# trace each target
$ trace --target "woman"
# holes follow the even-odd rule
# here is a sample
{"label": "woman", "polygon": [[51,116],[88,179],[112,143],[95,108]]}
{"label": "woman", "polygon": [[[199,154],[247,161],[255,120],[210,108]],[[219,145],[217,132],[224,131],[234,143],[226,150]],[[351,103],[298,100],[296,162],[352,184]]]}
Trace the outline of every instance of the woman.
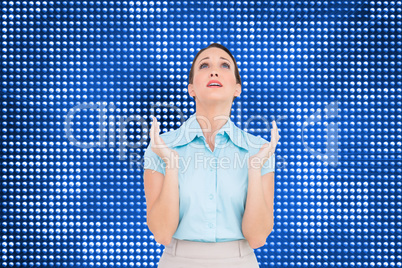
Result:
{"label": "woman", "polygon": [[198,52],[193,61],[189,77],[188,93],[196,101],[196,112],[178,129],[159,135],[159,126],[154,116],[150,132],[150,143],[144,155],[144,184],[147,206],[147,224],[155,239],[159,243],[166,246],[159,263],[159,268],[176,267],[259,267],[253,249],[263,246],[274,225],[273,207],[274,195],[274,179],[275,149],[280,136],[274,120],[271,132],[271,142],[248,133],[236,127],[230,119],[230,113],[233,100],[241,94],[241,81],[236,61],[228,49],[221,45],[214,43]]}

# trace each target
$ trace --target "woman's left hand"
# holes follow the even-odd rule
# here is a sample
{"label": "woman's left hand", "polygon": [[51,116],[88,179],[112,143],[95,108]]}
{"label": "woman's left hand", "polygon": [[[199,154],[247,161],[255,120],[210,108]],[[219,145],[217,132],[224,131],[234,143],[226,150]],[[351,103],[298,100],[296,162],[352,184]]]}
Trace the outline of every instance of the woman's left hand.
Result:
{"label": "woman's left hand", "polygon": [[263,144],[258,153],[250,157],[248,161],[248,165],[249,169],[261,170],[264,164],[274,153],[278,142],[280,138],[279,133],[279,131],[276,124],[276,121],[272,121],[273,126],[271,130],[271,142]]}

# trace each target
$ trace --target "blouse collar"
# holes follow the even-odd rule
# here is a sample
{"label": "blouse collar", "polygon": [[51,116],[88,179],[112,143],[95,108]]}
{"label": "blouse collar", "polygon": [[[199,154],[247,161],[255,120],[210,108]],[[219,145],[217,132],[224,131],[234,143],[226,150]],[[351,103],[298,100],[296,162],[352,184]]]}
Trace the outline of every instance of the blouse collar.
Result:
{"label": "blouse collar", "polygon": [[[173,146],[182,146],[187,144],[191,142],[196,138],[200,137],[205,139],[204,135],[198,122],[196,119],[196,114],[194,113],[188,118],[178,130],[178,136],[176,136],[176,141]],[[227,122],[220,128],[216,135],[224,135],[225,132],[235,145],[248,151],[249,149],[246,139],[243,137],[242,130],[236,126],[230,118],[228,118]],[[222,116],[222,121],[224,118]]]}

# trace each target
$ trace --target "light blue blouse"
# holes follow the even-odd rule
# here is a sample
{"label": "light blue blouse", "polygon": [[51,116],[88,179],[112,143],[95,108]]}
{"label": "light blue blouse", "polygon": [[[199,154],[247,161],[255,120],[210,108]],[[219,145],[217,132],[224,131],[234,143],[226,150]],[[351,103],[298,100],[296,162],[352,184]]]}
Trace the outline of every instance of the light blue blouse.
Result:
{"label": "light blue blouse", "polygon": [[[168,147],[177,151],[179,155],[179,225],[173,237],[177,239],[205,242],[221,242],[245,239],[242,233],[242,219],[245,208],[248,185],[248,167],[247,163],[249,156],[256,154],[264,143],[269,143],[265,139],[255,136],[240,129],[229,119],[226,123],[218,132],[215,138],[215,147],[213,152],[209,147],[194,113],[178,129],[167,132],[160,135]],[[153,152],[149,144],[144,155],[144,169],[150,169],[165,174],[165,164],[160,157]],[[266,161],[260,175],[275,171],[275,154]]]}

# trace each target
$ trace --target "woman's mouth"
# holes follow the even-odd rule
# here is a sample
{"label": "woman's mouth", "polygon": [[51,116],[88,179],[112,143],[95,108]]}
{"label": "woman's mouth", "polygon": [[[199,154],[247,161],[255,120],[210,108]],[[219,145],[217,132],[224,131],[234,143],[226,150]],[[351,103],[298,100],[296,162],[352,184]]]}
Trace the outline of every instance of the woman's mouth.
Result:
{"label": "woman's mouth", "polygon": [[212,80],[208,82],[207,87],[213,87],[211,88],[218,87],[222,87],[222,85],[219,81],[215,80]]}

